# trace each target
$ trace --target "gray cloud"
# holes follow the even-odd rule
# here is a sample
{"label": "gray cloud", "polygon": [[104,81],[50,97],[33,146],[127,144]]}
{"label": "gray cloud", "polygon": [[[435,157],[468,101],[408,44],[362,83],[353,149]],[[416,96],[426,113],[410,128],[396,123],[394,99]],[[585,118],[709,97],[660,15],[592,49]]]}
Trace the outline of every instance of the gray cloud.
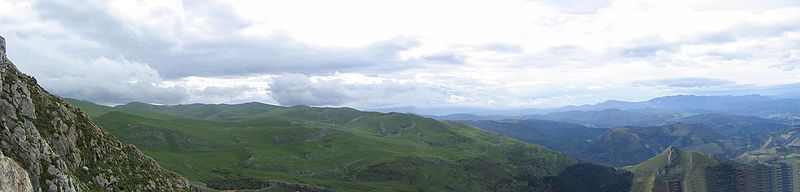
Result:
{"label": "gray cloud", "polygon": [[[211,87],[199,92],[189,92],[185,88],[160,86],[164,79],[173,80],[189,76],[204,76],[208,77],[292,73],[312,75],[339,72],[361,72],[368,73],[403,70],[417,66],[458,61],[459,57],[448,58],[438,55],[430,60],[401,61],[398,56],[400,52],[419,46],[421,42],[413,37],[404,36],[377,42],[361,47],[324,47],[303,43],[284,35],[276,34],[269,38],[253,38],[237,35],[238,31],[251,26],[251,22],[238,16],[230,6],[213,1],[183,1],[182,14],[166,9],[156,9],[146,13],[159,20],[159,27],[140,27],[111,12],[103,1],[63,1],[37,1],[32,4],[33,15],[40,19],[39,24],[13,19],[0,19],[0,26],[7,30],[4,34],[13,48],[9,53],[24,71],[37,77],[44,86],[58,95],[112,104],[135,101],[172,104],[187,101],[187,97],[210,98],[218,102],[227,94],[246,91]],[[205,31],[200,35],[188,32],[189,22],[193,28],[199,24]]]}
{"label": "gray cloud", "polygon": [[663,79],[647,81],[643,81],[635,82],[634,85],[645,86],[664,87],[687,88],[695,88],[708,87],[728,85],[734,84],[734,82],[727,80],[720,79],[698,78],[672,78],[670,79]]}
{"label": "gray cloud", "polygon": [[37,80],[45,87],[56,94],[63,97],[84,99],[106,104],[115,104],[126,103],[132,101],[138,101],[152,103],[178,103],[185,100],[189,97],[189,93],[186,89],[179,87],[169,87],[160,85],[161,80],[158,72],[144,64],[127,61],[123,58],[115,59],[110,59],[102,57],[85,63],[89,64],[71,66],[71,69],[65,69],[58,75],[42,76],[38,76]]}
{"label": "gray cloud", "polygon": [[291,106],[296,105],[320,105],[324,106],[328,105],[369,106],[394,105],[401,103],[406,105],[423,104],[442,103],[446,101],[450,98],[449,89],[442,87],[416,82],[401,82],[393,80],[383,80],[379,82],[367,83],[349,83],[341,79],[317,79],[301,74],[285,74],[273,79],[269,84],[269,88],[270,96],[281,105]]}
{"label": "gray cloud", "polygon": [[461,64],[465,62],[466,58],[464,55],[452,52],[441,52],[443,53],[439,53],[425,56],[421,59],[435,62],[446,64]]}
{"label": "gray cloud", "polygon": [[153,66],[169,77],[200,76],[242,75],[264,73],[290,73],[321,74],[339,71],[361,71],[395,69],[402,69],[416,64],[400,62],[396,56],[400,52],[418,45],[418,41],[407,38],[399,38],[378,42],[365,47],[357,48],[324,48],[304,44],[285,37],[277,37],[269,40],[255,40],[239,39],[227,42],[196,42],[184,44],[186,51],[172,55],[164,55],[150,59],[149,63],[158,63]]}
{"label": "gray cloud", "polygon": [[293,105],[340,105],[355,99],[355,96],[347,93],[348,89],[344,87],[339,81],[324,81],[317,83],[312,82],[308,76],[297,74],[289,74],[287,75],[283,75],[273,80],[269,85],[269,89],[273,98],[282,105],[292,106]]}
{"label": "gray cloud", "polygon": [[[235,9],[229,5],[212,0],[185,0],[181,2],[186,13],[187,13],[186,17],[192,22],[191,20],[197,21],[205,23],[210,27],[205,30],[214,30],[208,33],[217,34],[232,33],[239,29],[245,28],[251,26],[252,22],[244,19],[235,13]],[[165,16],[172,17],[171,13],[164,12]]]}
{"label": "gray cloud", "polygon": [[738,40],[758,38],[774,36],[779,36],[787,32],[800,30],[800,21],[794,20],[787,21],[783,21],[771,23],[742,23],[726,28],[721,29],[717,31],[701,35],[691,41],[697,43],[722,43],[733,42]]}
{"label": "gray cloud", "polygon": [[[55,2],[41,1],[34,4],[37,12],[43,19],[54,22],[99,45],[100,49],[77,50],[71,54],[91,58],[123,54],[129,58],[149,64],[167,78],[178,78],[188,76],[207,76],[240,75],[266,73],[290,73],[321,74],[339,71],[397,70],[419,66],[414,62],[403,62],[397,57],[399,52],[419,46],[420,42],[412,37],[400,37],[378,42],[359,48],[321,47],[302,43],[287,36],[277,35],[268,39],[257,39],[238,36],[234,32],[249,27],[252,23],[236,15],[232,7],[211,1],[183,1],[183,7],[186,11],[186,21],[179,20],[181,16],[168,10],[152,13],[166,20],[165,23],[174,23],[168,28],[160,28],[154,29],[133,27],[117,18],[99,3],[60,1]],[[205,32],[210,38],[191,38],[184,32],[185,22],[192,22],[196,20],[203,22],[210,31]]]}
{"label": "gray cloud", "polygon": [[794,71],[800,69],[800,60],[784,60],[784,61],[778,64],[775,64],[770,67],[777,68],[778,68],[785,71]]}
{"label": "gray cloud", "polygon": [[[233,7],[213,0],[182,1],[182,7],[141,10],[145,18],[127,18],[125,14],[113,13],[105,1],[85,1],[57,0],[33,2],[30,13],[1,14],[0,26],[12,47],[9,53],[24,71],[37,77],[45,87],[60,95],[108,103],[135,101],[170,103],[193,101],[231,102],[255,100],[273,102],[269,96],[286,105],[386,105],[390,103],[404,103],[408,105],[432,105],[445,103],[449,100],[492,100],[504,103],[522,103],[539,98],[580,97],[587,99],[598,96],[630,97],[634,90],[654,90],[652,94],[667,92],[714,93],[709,91],[766,91],[720,79],[694,78],[661,79],[628,83],[658,74],[679,74],[686,70],[703,74],[716,74],[715,78],[724,78],[731,70],[721,70],[717,73],[704,73],[719,67],[765,64],[788,71],[800,69],[797,54],[800,47],[795,34],[800,30],[800,21],[788,6],[799,5],[785,1],[767,0],[768,8],[782,8],[760,12],[731,5],[731,8],[747,10],[743,13],[731,14],[748,18],[731,18],[740,24],[705,32],[672,30],[646,32],[624,37],[593,41],[598,33],[615,33],[617,24],[624,30],[626,24],[617,22],[618,16],[607,12],[622,13],[640,8],[620,7],[605,0],[575,1],[537,1],[562,11],[541,19],[555,23],[526,22],[506,30],[517,30],[534,27],[557,33],[563,30],[571,36],[564,37],[534,30],[522,41],[511,41],[525,44],[501,43],[474,45],[467,42],[447,42],[444,49],[437,53],[428,53],[430,47],[421,44],[427,37],[402,36],[358,47],[324,47],[302,42],[282,34],[251,34],[255,22],[239,16]],[[536,73],[540,70],[566,71],[562,78],[574,78],[587,67],[599,69],[592,80],[619,74],[601,69],[617,70],[620,63],[643,67],[643,73],[629,77],[615,76],[613,81],[626,87],[620,91],[590,90],[585,86],[596,82],[575,82],[575,88],[553,89],[531,89],[530,94],[514,93],[519,89],[505,90],[505,85],[546,83],[554,87],[571,87],[557,78],[547,79],[518,73]],[[185,84],[183,77],[196,76],[219,78],[250,76],[268,77],[277,74],[286,74],[273,79],[268,96],[261,79],[247,87],[234,83],[219,83],[219,87],[207,87]],[[371,84],[356,84],[329,76],[338,72],[417,80],[419,82],[387,81]],[[752,76],[735,78],[745,83],[774,71],[755,68]],[[194,89],[187,92],[184,88],[163,86],[165,80]],[[701,15],[697,21],[720,19]],[[754,4],[745,0],[734,0],[740,4]],[[716,10],[720,5],[700,6]],[[667,68],[646,71],[653,66]],[[442,75],[425,78],[424,74]]]}
{"label": "gray cloud", "polygon": [[792,71],[800,69],[800,45],[794,45],[797,47],[793,47],[793,50],[789,50],[789,52],[782,55],[780,59],[778,60],[776,64],[771,65],[771,67],[781,69],[785,71]]}
{"label": "gray cloud", "polygon": [[522,52],[523,50],[522,46],[516,44],[502,43],[491,43],[493,44],[489,44],[483,45],[478,47],[478,50],[491,51],[497,52],[516,53]]}
{"label": "gray cloud", "polygon": [[[652,36],[629,40],[624,46],[615,48],[612,52],[619,56],[629,58],[645,58],[658,56],[658,54],[667,54],[678,51],[687,46],[698,45],[718,45],[740,41],[753,40],[762,40],[771,37],[778,37],[783,35],[787,32],[795,32],[800,31],[800,21],[796,20],[786,20],[769,23],[740,23],[736,25],[714,31],[701,34],[691,37],[687,37],[680,40],[674,40],[668,41],[660,37]],[[761,55],[768,54],[778,50],[764,50],[763,48],[759,50],[745,49],[721,50],[713,50],[707,51],[704,55],[709,56],[721,60],[748,59]]]}
{"label": "gray cloud", "polygon": [[619,51],[620,56],[632,58],[638,58],[651,57],[655,56],[660,52],[673,51],[679,46],[675,44],[663,43],[645,43],[643,44],[636,44],[634,46],[627,48],[621,48]]}
{"label": "gray cloud", "polygon": [[253,90],[254,88],[244,85],[239,85],[241,86],[226,87],[212,86],[208,86],[203,89],[203,90],[195,92],[192,92],[193,96],[203,96],[222,97],[226,97],[230,98],[234,97],[241,96],[244,92]]}

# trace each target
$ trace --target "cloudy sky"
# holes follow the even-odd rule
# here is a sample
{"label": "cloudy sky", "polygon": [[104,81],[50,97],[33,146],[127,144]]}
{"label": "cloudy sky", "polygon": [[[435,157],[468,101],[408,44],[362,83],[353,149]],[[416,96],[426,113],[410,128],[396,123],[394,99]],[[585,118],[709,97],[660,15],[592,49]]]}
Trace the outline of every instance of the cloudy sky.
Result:
{"label": "cloudy sky", "polygon": [[324,0],[217,1],[209,0],[30,1],[0,0],[0,34],[6,38],[11,58],[21,70],[36,77],[45,88],[58,95],[106,104],[117,104],[135,101],[164,104],[193,103],[237,103],[253,101],[284,105],[347,106],[365,109],[411,106],[439,107],[529,108],[595,103],[610,99],[638,101],[665,95],[686,94],[718,95],[761,94],[788,97],[800,94],[800,1],[792,0],[579,0],[381,0]]}

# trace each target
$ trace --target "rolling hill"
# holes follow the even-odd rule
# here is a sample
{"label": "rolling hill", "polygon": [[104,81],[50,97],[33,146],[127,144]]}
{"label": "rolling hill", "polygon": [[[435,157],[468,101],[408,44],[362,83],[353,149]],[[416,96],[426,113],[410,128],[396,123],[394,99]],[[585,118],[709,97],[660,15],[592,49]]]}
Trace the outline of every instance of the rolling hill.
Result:
{"label": "rolling hill", "polygon": [[717,190],[713,184],[707,180],[707,175],[712,175],[715,167],[724,167],[719,160],[707,155],[697,152],[690,152],[682,151],[674,147],[669,147],[658,155],[651,158],[634,166],[626,167],[630,170],[635,173],[634,185],[630,191],[639,192],[647,192],[651,191],[656,192],[684,191],[691,192],[720,191],[727,191],[725,190]]}
{"label": "rolling hill", "polygon": [[800,175],[795,171],[800,163],[797,159],[791,159],[772,162],[750,163],[743,163],[720,159],[700,152],[683,151],[671,146],[656,156],[636,165],[630,166],[625,168],[635,173],[634,183],[631,192],[673,192],[677,191],[690,192],[742,192],[765,191],[796,191],[798,184],[796,180]]}
{"label": "rolling hill", "polygon": [[588,147],[592,140],[605,133],[608,129],[596,128],[590,128],[575,124],[551,121],[530,119],[528,120],[508,120],[492,121],[488,120],[474,121],[459,121],[485,130],[497,133],[526,142],[541,145],[559,151],[563,152],[573,157],[582,158],[585,154],[582,150]]}
{"label": "rolling hill", "polygon": [[597,164],[611,166],[622,166],[635,164],[655,156],[669,146],[675,146],[692,151],[699,151],[727,158],[734,158],[746,152],[770,147],[777,144],[788,142],[791,138],[787,136],[775,135],[783,132],[787,126],[772,121],[755,117],[748,117],[714,114],[701,114],[687,117],[681,121],[694,123],[675,123],[658,126],[626,126],[609,129],[597,128],[590,128],[575,124],[542,120],[503,120],[459,121],[461,122],[527,142],[541,145],[564,152],[578,159]]}
{"label": "rolling hill", "polygon": [[521,142],[455,122],[439,121],[411,114],[366,112],[348,108],[320,108],[304,106],[284,107],[255,103],[228,105],[195,104],[166,106],[135,103],[113,107],[106,107],[74,100],[68,100],[81,108],[86,108],[97,123],[125,143],[133,144],[167,168],[182,174],[191,180],[216,189],[260,189],[266,186],[288,186],[307,190],[368,191],[623,191],[628,189],[632,176],[625,171],[585,163],[546,148]]}
{"label": "rolling hill", "polygon": [[679,119],[688,115],[687,114],[640,110],[638,111],[628,111],[617,109],[603,109],[605,110],[591,111],[569,111],[557,112],[540,115],[528,115],[519,117],[523,119],[538,119],[572,123],[583,125],[588,127],[603,128],[610,128],[624,126],[651,126],[668,124],[670,122],[674,122],[679,121]]}

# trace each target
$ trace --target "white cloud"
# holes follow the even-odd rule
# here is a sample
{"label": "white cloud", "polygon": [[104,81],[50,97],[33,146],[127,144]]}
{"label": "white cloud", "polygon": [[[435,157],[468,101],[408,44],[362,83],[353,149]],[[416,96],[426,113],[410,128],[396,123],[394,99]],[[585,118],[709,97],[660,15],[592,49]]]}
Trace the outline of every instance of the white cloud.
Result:
{"label": "white cloud", "polygon": [[[162,97],[124,96],[122,88],[134,93],[168,92],[175,97],[159,102],[234,102],[257,101],[286,104],[367,106],[458,105],[497,107],[541,107],[598,102],[606,99],[639,100],[670,94],[728,94],[773,93],[759,88],[798,83],[797,75],[800,64],[800,3],[790,0],[745,1],[699,0],[658,1],[650,0],[596,0],[588,1],[518,0],[477,1],[451,0],[434,1],[404,0],[373,1],[362,0],[312,1],[304,0],[236,1],[145,1],[127,0],[105,1],[20,1],[0,0],[0,34],[6,37],[12,58],[25,71],[44,81],[47,88],[89,99],[103,98],[103,102],[147,99],[154,102]],[[51,79],[78,77],[99,82],[149,82],[145,84],[108,87],[101,83],[84,89],[92,92],[75,91],[66,84]],[[115,75],[88,74],[104,62]],[[702,92],[693,84],[713,92]],[[99,96],[102,88],[112,90]]]}
{"label": "white cloud", "polygon": [[445,91],[449,88],[417,81],[365,76],[353,74],[337,74],[329,76],[308,76],[300,74],[285,74],[272,79],[269,84],[270,96],[280,104],[289,106],[296,105],[346,106],[363,107],[388,107],[418,105],[437,105],[450,101],[452,95]]}
{"label": "white cloud", "polygon": [[190,97],[181,103],[233,103],[260,102],[274,104],[278,104],[274,100],[270,98],[267,89],[267,83],[274,77],[271,75],[254,75],[252,76],[238,76],[216,77],[196,77],[196,76],[181,78],[182,79],[164,81],[165,85],[170,86],[187,88]]}
{"label": "white cloud", "polygon": [[55,68],[61,70],[55,75],[39,75],[36,80],[51,91],[63,97],[86,99],[105,104],[115,104],[136,101],[155,103],[178,103],[189,97],[188,93],[184,88],[164,85],[159,73],[145,64],[128,61],[124,58],[111,59],[102,57],[89,61],[76,61],[76,66]]}

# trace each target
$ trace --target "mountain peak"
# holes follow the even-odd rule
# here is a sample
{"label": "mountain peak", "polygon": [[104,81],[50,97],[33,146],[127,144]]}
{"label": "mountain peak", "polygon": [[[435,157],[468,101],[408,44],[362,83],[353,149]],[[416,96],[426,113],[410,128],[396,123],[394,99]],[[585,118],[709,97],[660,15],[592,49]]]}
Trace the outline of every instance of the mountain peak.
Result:
{"label": "mountain peak", "polygon": [[728,99],[751,100],[769,100],[772,98],[757,94],[749,94],[747,95],[678,95],[664,96],[651,99],[649,102],[666,101],[683,101],[692,100],[703,101],[711,99]]}
{"label": "mountain peak", "polygon": [[665,151],[666,155],[666,165],[669,166],[673,165],[678,156],[679,151],[677,149],[674,145],[670,145]]}
{"label": "mountain peak", "polygon": [[630,103],[632,102],[618,100],[611,99],[604,101],[598,104],[615,104],[626,103]]}

